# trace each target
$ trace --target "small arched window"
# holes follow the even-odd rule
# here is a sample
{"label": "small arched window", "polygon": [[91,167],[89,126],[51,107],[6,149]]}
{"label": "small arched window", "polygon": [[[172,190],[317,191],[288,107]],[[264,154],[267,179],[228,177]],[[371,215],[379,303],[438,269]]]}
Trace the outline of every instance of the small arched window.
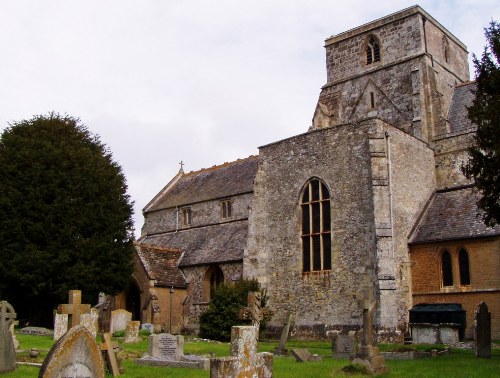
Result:
{"label": "small arched window", "polygon": [[442,253],[441,259],[442,279],[443,286],[453,286],[453,279],[452,264],[451,257],[450,253],[446,250]]}
{"label": "small arched window", "polygon": [[380,47],[379,45],[373,36],[368,40],[368,43],[366,49],[366,64],[368,65],[381,60],[380,57]]}
{"label": "small arched window", "polygon": [[466,250],[462,248],[459,252],[458,256],[459,264],[459,269],[460,285],[470,285],[470,275],[469,262],[469,258],[468,254]]}
{"label": "small arched window", "polygon": [[307,184],[304,189],[301,202],[302,218],[302,234],[303,272],[327,270],[331,270],[332,266],[331,255],[331,230],[330,207],[330,194],[326,185],[318,179],[312,179]]}

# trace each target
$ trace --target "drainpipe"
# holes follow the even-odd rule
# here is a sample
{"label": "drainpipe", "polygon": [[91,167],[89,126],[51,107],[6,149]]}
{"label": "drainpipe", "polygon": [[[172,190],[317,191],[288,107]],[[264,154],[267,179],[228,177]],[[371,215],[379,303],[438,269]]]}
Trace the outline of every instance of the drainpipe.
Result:
{"label": "drainpipe", "polygon": [[388,131],[385,132],[386,142],[387,160],[388,182],[389,196],[390,218],[390,222],[392,245],[391,251],[392,253],[391,260],[393,260],[395,251],[394,246],[394,226],[393,203],[392,180],[391,150],[390,139],[390,135]]}

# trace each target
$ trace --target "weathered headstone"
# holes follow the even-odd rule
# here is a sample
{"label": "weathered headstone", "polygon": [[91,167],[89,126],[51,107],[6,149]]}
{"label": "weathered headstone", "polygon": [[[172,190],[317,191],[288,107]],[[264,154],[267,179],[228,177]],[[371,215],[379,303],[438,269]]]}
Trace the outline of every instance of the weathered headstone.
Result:
{"label": "weathered headstone", "polygon": [[273,354],[278,355],[285,355],[287,354],[286,343],[288,339],[289,332],[292,320],[292,314],[289,312],[287,312],[286,319],[281,334],[280,341],[278,346],[273,352]]}
{"label": "weathered headstone", "polygon": [[15,321],[11,322],[9,329],[13,340],[14,348],[17,350],[19,346],[19,342],[17,339],[15,332],[15,326],[17,326],[19,325],[19,321]]}
{"label": "weathered headstone", "polygon": [[257,331],[256,336],[258,341],[259,336],[260,324],[263,318],[263,313],[261,309],[261,292],[248,292],[247,303],[248,301],[248,306],[240,309],[239,318],[245,320],[251,320],[252,325],[256,327]]}
{"label": "weathered headstone", "polygon": [[0,304],[0,373],[15,370],[16,366],[15,353],[15,349],[12,335],[11,334],[10,328],[16,317],[16,314],[13,307],[6,301],[1,301]]}
{"label": "weathered headstone", "polygon": [[104,367],[101,352],[92,334],[84,327],[80,325],[72,328],[54,344],[44,361],[39,374],[39,378],[56,378],[67,377],[90,378],[104,378]]}
{"label": "weathered headstone", "polygon": [[338,333],[334,335],[332,342],[333,352],[333,356],[339,358],[345,358],[349,359],[355,356],[356,351],[355,348],[355,343],[354,332],[349,332],[348,335]]}
{"label": "weathered headstone", "polygon": [[124,343],[134,343],[140,341],[139,334],[140,321],[129,321],[126,326]]}
{"label": "weathered headstone", "polygon": [[184,355],[184,337],[180,335],[173,335],[165,333],[161,334],[154,334],[149,337],[149,354],[138,360],[136,362],[141,365],[148,365],[168,367],[183,367],[203,369],[209,369],[209,360],[202,357],[191,355]]}
{"label": "weathered headstone", "polygon": [[114,347],[111,335],[110,333],[103,333],[102,337],[104,342],[101,346],[101,350],[105,352],[106,360],[108,369],[111,373],[113,377],[120,376],[120,370],[116,356],[114,351]]}
{"label": "weathered headstone", "polygon": [[369,286],[365,286],[364,295],[364,299],[359,301],[359,305],[363,311],[363,320],[361,344],[353,362],[364,366],[373,374],[382,374],[388,372],[389,370],[385,365],[385,361],[378,348],[373,346],[373,317],[376,307],[376,302],[373,298],[373,291],[372,287],[368,285]]}
{"label": "weathered headstone", "polygon": [[99,330],[98,325],[98,310],[95,308],[91,308],[90,313],[81,315],[81,324],[86,327],[93,336],[96,337]]}
{"label": "weathered headstone", "polygon": [[148,330],[152,335],[154,332],[154,328],[153,324],[149,323],[143,323],[141,326],[141,330]]}
{"label": "weathered headstone", "polygon": [[252,326],[233,326],[231,332],[231,344],[230,357],[214,358],[210,360],[210,378],[234,378],[239,377],[272,378],[272,373],[273,355],[267,352],[261,353],[257,353],[256,327]]}
{"label": "weathered headstone", "polygon": [[56,312],[54,315],[54,332],[53,339],[58,341],[60,337],[61,337],[67,332],[68,328],[68,314],[60,314]]}
{"label": "weathered headstone", "polygon": [[101,332],[110,332],[111,311],[112,307],[112,297],[105,294],[106,293],[100,292],[98,299],[98,303],[95,307],[97,308],[99,317],[98,323],[98,327]]}
{"label": "weathered headstone", "polygon": [[69,314],[68,324],[69,322],[69,329],[81,324],[80,323],[82,314],[90,313],[90,305],[81,303],[81,290],[70,290],[68,304],[62,304],[58,306],[57,313],[62,314]]}
{"label": "weathered headstone", "polygon": [[295,348],[297,349],[292,349],[291,353],[297,362],[308,362],[310,359],[312,355],[307,349],[299,348]]}
{"label": "weathered headstone", "polygon": [[112,334],[118,331],[122,331],[126,330],[126,328],[127,322],[132,320],[132,313],[127,311],[123,309],[119,309],[117,310],[111,311],[111,315],[110,332]]}
{"label": "weathered headstone", "polygon": [[483,358],[491,358],[491,315],[485,302],[481,302],[478,306],[475,313],[474,322],[474,336],[476,348],[476,356]]}

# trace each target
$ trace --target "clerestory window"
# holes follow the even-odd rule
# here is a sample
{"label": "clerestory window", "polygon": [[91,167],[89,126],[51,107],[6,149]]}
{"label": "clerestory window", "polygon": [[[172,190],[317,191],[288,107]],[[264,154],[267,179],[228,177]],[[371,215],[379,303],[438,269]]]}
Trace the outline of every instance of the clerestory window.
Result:
{"label": "clerestory window", "polygon": [[331,243],[331,225],[330,202],[330,194],[326,185],[318,179],[312,179],[306,184],[302,197],[301,205],[302,215],[302,231],[301,235],[302,239],[303,265],[303,272],[327,270],[331,270],[332,266]]}
{"label": "clerestory window", "polygon": [[366,64],[368,65],[381,60],[380,57],[380,47],[379,45],[373,36],[369,39],[366,49]]}

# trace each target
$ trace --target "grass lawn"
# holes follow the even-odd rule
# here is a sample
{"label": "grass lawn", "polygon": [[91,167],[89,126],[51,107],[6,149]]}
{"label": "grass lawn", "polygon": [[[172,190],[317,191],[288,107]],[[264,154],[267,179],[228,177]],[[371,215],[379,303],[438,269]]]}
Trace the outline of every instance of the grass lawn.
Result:
{"label": "grass lawn", "polygon": [[[462,350],[452,349],[450,355],[418,360],[385,361],[391,371],[382,377],[500,377],[500,348],[494,348],[491,359],[477,359],[472,350]],[[343,373],[341,369],[349,364],[348,360],[335,359],[331,358],[331,344],[326,342],[289,341],[287,348],[307,348],[310,352],[323,356],[323,362],[298,363],[291,357],[275,357],[273,363],[273,376],[277,378],[284,377],[310,378],[325,377],[364,377],[360,375]],[[189,369],[152,367],[136,365],[133,359],[142,355],[148,348],[147,340],[132,344],[125,344],[118,338],[119,344],[125,349],[119,354],[124,358],[122,365],[126,371],[123,378],[165,377],[180,378],[210,377],[208,371]],[[197,354],[221,356],[229,355],[229,343],[224,343],[201,341],[186,338],[184,350],[186,354]],[[53,343],[51,337],[23,335],[18,334],[17,337],[20,342],[20,349],[30,349],[34,347],[40,350],[42,360]],[[1,378],[34,378],[38,376],[39,368],[28,366],[19,366],[15,372],[3,374]],[[276,347],[279,342],[259,342],[259,351],[270,351]],[[387,350],[393,346],[381,345],[381,349]],[[23,359],[22,355],[18,353],[18,359]]]}

